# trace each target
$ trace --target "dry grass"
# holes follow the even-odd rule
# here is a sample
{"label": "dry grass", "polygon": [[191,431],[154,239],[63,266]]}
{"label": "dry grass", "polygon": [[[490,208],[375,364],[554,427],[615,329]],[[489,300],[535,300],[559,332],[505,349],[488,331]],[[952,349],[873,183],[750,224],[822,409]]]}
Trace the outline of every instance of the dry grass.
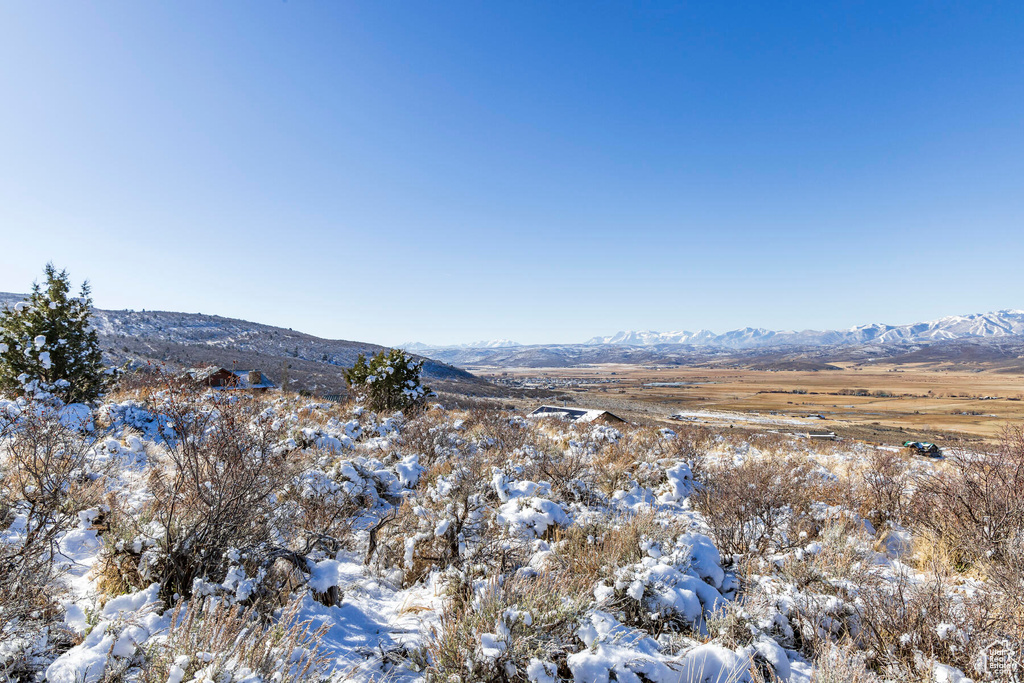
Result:
{"label": "dry grass", "polygon": [[174,672],[184,674],[176,680],[242,680],[255,676],[260,680],[281,683],[302,683],[325,678],[329,659],[318,643],[328,629],[327,625],[316,628],[299,618],[299,603],[295,602],[285,608],[277,621],[272,623],[265,622],[253,607],[246,609],[213,599],[191,601],[185,608],[181,602],[173,612],[167,638],[147,654],[142,677],[146,683],[166,683]]}
{"label": "dry grass", "polygon": [[750,552],[767,553],[797,546],[817,537],[819,525],[810,513],[811,504],[838,496],[838,485],[821,477],[806,459],[763,455],[755,458],[747,458],[739,465],[706,461],[696,472],[698,487],[692,499],[693,506],[701,512],[720,551],[725,555],[744,555]]}
{"label": "dry grass", "polygon": [[[566,656],[576,651],[576,631],[589,603],[585,582],[568,571],[528,577],[517,576],[489,582],[483,590],[475,593],[467,586],[455,587],[441,617],[441,625],[431,636],[427,646],[430,665],[427,671],[429,681],[471,680],[495,683],[524,679],[526,667],[532,658],[555,663],[562,679],[572,678],[566,663]],[[504,650],[492,660],[481,656],[481,637],[485,634],[497,634],[504,644]]]}
{"label": "dry grass", "polygon": [[614,576],[616,569],[639,561],[645,555],[640,543],[646,539],[665,542],[672,539],[682,529],[667,526],[659,522],[652,511],[620,518],[611,518],[605,522],[571,526],[557,533],[551,564],[591,585]]}

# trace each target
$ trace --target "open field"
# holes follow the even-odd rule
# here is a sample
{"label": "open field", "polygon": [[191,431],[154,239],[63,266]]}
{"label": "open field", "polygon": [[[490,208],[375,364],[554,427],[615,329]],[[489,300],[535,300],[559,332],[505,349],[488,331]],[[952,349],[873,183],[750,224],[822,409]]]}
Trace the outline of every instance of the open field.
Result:
{"label": "open field", "polygon": [[1024,375],[941,369],[923,365],[872,365],[867,367],[838,363],[835,371],[768,371],[739,369],[655,367],[628,365],[604,365],[575,368],[536,368],[522,369],[470,368],[474,373],[505,385],[546,388],[574,398],[574,403],[602,408],[607,404],[636,407],[649,415],[683,413],[690,422],[792,431],[823,430],[874,442],[897,443],[909,438],[946,441],[960,437],[993,440],[1007,424],[1024,422]]}

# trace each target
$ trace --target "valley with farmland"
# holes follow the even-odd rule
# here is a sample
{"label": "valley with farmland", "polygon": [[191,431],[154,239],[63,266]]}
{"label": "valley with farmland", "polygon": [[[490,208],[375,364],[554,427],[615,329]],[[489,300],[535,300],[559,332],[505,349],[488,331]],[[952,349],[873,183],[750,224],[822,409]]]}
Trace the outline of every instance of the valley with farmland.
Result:
{"label": "valley with farmland", "polygon": [[871,363],[861,366],[841,364],[829,371],[772,371],[741,368],[641,366],[614,364],[566,368],[505,369],[481,367],[468,368],[475,374],[514,391],[549,391],[555,401],[589,407],[607,408],[660,421],[669,420],[743,429],[776,430],[789,433],[832,432],[839,436],[892,445],[912,438],[956,442],[961,440],[991,442],[1008,426],[1024,420],[1024,374],[918,364]]}

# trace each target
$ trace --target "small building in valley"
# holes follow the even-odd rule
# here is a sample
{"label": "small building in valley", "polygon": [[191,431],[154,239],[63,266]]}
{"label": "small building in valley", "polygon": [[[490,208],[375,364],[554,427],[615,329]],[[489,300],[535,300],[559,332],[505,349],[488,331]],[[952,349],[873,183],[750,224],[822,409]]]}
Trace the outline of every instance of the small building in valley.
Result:
{"label": "small building in valley", "polygon": [[561,419],[577,423],[620,424],[628,422],[606,410],[575,408],[543,405],[528,414],[529,418],[544,418],[549,417]]}
{"label": "small building in valley", "polygon": [[837,436],[835,432],[824,430],[812,430],[808,431],[801,431],[793,432],[794,435],[799,436],[813,440],[837,440]]}
{"label": "small building in valley", "polygon": [[203,368],[192,368],[186,374],[200,384],[218,390],[241,390],[263,392],[276,387],[260,370],[231,370],[217,366],[210,366]]}
{"label": "small building in valley", "polygon": [[942,455],[942,450],[935,444],[927,442],[911,441],[906,441],[903,445],[905,450],[912,454],[920,455],[924,455],[932,457],[938,457]]}

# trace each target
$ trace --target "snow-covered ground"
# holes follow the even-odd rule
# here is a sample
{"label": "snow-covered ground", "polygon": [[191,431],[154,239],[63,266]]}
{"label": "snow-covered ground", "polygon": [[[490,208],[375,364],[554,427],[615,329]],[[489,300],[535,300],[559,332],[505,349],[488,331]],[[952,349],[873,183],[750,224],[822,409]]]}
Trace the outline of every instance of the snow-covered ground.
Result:
{"label": "snow-covered ground", "polygon": [[[465,412],[435,406],[417,416],[375,415],[355,405],[316,404],[277,398],[252,405],[233,397],[186,397],[159,388],[136,395],[118,395],[92,411],[93,427],[77,432],[84,457],[74,477],[100,487],[57,538],[58,576],[51,585],[52,615],[5,623],[0,667],[62,683],[93,683],[120,675],[131,680],[191,681],[341,679],[461,680],[599,683],[780,681],[809,682],[835,649],[856,641],[870,655],[868,586],[887,598],[929,583],[920,565],[911,561],[914,535],[897,524],[874,524],[836,492],[876,451],[856,443],[819,452],[803,441],[748,442],[722,436],[699,442],[682,424],[676,430],[534,422],[500,410]],[[777,501],[771,528],[754,514],[738,528],[753,540],[747,557],[723,554],[726,524],[707,492],[729,489],[700,483],[716,472],[755,472],[778,465],[791,482],[767,481],[793,498]],[[226,527],[204,527],[202,516],[175,523],[166,496],[232,522],[224,491],[249,500],[239,538],[174,546],[189,525],[212,534]],[[3,468],[10,477],[36,408],[24,401],[4,401]],[[184,468],[194,445],[216,450],[230,416],[245,418],[230,435],[238,450],[191,483]],[[8,550],[24,542],[31,527],[25,501],[8,487],[3,498],[10,509],[0,540]],[[919,668],[938,681],[964,681],[964,674],[920,645]],[[984,589],[973,576],[946,587],[945,599],[959,605]],[[935,639],[967,643],[971,637],[962,623],[940,623]],[[190,560],[203,567],[186,585],[171,584],[170,575]],[[244,625],[232,639],[216,640],[231,618]],[[913,652],[918,634],[908,632],[902,646]],[[910,471],[937,466],[924,460],[909,464]]]}
{"label": "snow-covered ground", "polygon": [[744,413],[724,411],[701,410],[697,411],[678,411],[672,415],[672,419],[718,425],[737,423],[742,424],[764,425],[811,426],[815,425],[815,420],[778,415],[767,415],[755,413]]}

